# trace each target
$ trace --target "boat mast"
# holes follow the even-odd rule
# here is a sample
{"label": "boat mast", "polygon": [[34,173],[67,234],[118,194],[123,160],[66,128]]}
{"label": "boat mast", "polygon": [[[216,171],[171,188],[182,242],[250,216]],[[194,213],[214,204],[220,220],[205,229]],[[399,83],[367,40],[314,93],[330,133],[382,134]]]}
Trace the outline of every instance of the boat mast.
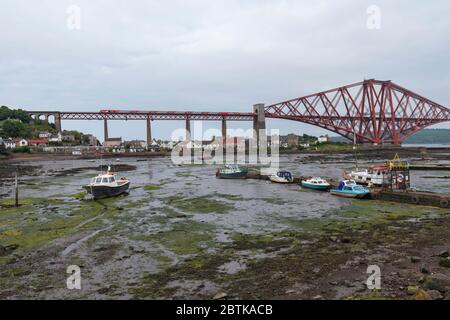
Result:
{"label": "boat mast", "polygon": [[356,170],[358,173],[358,167],[357,150],[357,144],[356,135],[354,131],[354,141],[353,146],[354,152],[355,162]]}

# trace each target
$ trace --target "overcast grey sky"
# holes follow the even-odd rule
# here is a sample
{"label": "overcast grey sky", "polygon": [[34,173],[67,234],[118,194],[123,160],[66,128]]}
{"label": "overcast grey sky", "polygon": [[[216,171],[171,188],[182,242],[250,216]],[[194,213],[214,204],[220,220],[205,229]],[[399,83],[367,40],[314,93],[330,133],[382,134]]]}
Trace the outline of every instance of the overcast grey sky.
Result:
{"label": "overcast grey sky", "polygon": [[[446,106],[450,105],[450,18],[450,4],[449,0],[421,1],[379,1],[349,0],[333,1],[203,0],[193,1],[51,0],[34,1],[0,0],[0,73],[0,104],[28,109],[96,111],[103,108],[157,110],[249,111],[254,103],[272,103],[371,78],[393,81]],[[114,122],[110,121],[110,136],[129,138],[145,138],[145,124],[140,122]],[[281,129],[281,134],[287,132],[318,134],[326,132],[321,129],[295,122],[270,120],[268,127]],[[63,121],[63,128],[80,130],[102,136],[102,123]],[[168,138],[172,130],[184,124],[176,122],[153,122],[153,131],[156,138]],[[367,29],[367,7],[377,5],[381,10],[381,29]],[[72,29],[73,14],[67,11],[72,4],[81,8],[80,29]],[[219,128],[220,123],[212,122],[204,126]],[[449,123],[438,126],[450,128]]]}

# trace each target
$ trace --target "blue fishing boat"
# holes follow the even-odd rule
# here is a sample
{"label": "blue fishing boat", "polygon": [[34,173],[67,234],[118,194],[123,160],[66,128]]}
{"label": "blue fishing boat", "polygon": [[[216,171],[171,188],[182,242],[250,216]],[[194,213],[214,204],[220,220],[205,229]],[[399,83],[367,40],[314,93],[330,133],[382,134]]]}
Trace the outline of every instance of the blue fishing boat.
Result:
{"label": "blue fishing boat", "polygon": [[348,198],[364,198],[368,196],[370,192],[368,189],[362,186],[355,184],[357,183],[353,180],[344,180],[339,183],[339,184],[336,189],[333,189],[329,192],[333,195]]}
{"label": "blue fishing boat", "polygon": [[231,164],[233,165],[226,165],[222,168],[218,169],[216,173],[216,177],[222,179],[243,179],[247,178],[248,169],[247,168],[243,168],[237,165]]}

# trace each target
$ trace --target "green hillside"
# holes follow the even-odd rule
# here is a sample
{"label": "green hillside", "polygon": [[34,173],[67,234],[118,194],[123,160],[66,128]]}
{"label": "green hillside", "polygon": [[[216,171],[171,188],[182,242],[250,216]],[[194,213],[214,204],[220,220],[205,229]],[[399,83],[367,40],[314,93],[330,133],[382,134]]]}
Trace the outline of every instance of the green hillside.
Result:
{"label": "green hillside", "polygon": [[0,109],[0,137],[9,138],[36,138],[39,132],[43,131],[47,131],[53,133],[57,132],[55,125],[41,120],[34,120],[28,115],[26,111],[19,109],[12,109],[5,106],[1,106]]}
{"label": "green hillside", "polygon": [[425,129],[416,133],[410,137],[405,140],[405,143],[414,144],[450,144],[450,129]]}
{"label": "green hillside", "polygon": [[[407,138],[404,142],[406,144],[450,144],[450,129],[424,129]],[[334,136],[330,138],[332,142],[347,142],[352,143],[352,142],[340,136]]]}

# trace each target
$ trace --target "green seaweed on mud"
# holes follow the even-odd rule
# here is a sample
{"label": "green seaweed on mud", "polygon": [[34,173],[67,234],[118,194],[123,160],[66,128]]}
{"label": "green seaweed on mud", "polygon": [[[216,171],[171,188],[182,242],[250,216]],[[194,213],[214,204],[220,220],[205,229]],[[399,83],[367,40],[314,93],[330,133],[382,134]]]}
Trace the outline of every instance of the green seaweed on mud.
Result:
{"label": "green seaweed on mud", "polygon": [[161,186],[159,185],[153,185],[149,184],[151,185],[146,185],[142,188],[146,191],[153,191],[160,190],[161,188]]}
{"label": "green seaweed on mud", "polygon": [[[28,199],[22,199],[25,204],[17,208],[8,208],[2,211],[2,215],[0,215],[0,243],[7,245],[18,245],[20,250],[40,247],[52,240],[66,237],[75,233],[95,227],[99,221],[88,221],[105,210],[105,206],[93,201],[79,203],[75,204],[69,201],[65,201],[58,199],[48,199],[30,198]],[[2,201],[1,205],[8,205],[9,201]]]}
{"label": "green seaweed on mud", "polygon": [[[235,293],[241,298],[264,298],[273,297],[274,293],[282,294],[302,276],[308,277],[317,266],[345,263],[350,257],[366,253],[377,243],[396,243],[404,241],[404,237],[394,228],[401,223],[403,227],[409,225],[409,219],[417,217],[443,217],[449,211],[430,207],[421,207],[388,202],[370,201],[354,201],[339,210],[329,212],[326,216],[319,218],[282,220],[288,222],[289,228],[268,233],[250,234],[232,233],[230,244],[222,244],[218,255],[200,251],[188,259],[157,274],[144,276],[140,284],[130,288],[129,293],[139,298],[146,297],[172,297],[175,291],[166,285],[173,280],[197,280],[208,279],[229,292]],[[240,259],[239,252],[257,253],[262,252],[272,252],[276,255],[252,260],[251,255],[246,258],[246,269],[233,274],[225,274],[218,272],[219,265]],[[355,296],[349,296],[348,299],[383,299],[390,297],[374,292]],[[339,239],[348,239],[338,244],[329,238],[337,234]],[[421,228],[428,228],[428,224],[424,223]],[[401,234],[408,233],[407,229]],[[433,228],[430,221],[429,227]],[[262,283],[267,283],[267,288]],[[284,275],[280,279],[279,274]]]}
{"label": "green seaweed on mud", "polygon": [[87,192],[86,191],[83,191],[76,193],[69,196],[69,197],[74,198],[80,200],[84,199],[87,195]]}
{"label": "green seaweed on mud", "polygon": [[245,199],[240,195],[227,194],[216,192],[215,191],[212,195],[215,197],[222,199],[225,199],[231,201],[242,201]]}
{"label": "green seaweed on mud", "polygon": [[183,213],[177,211],[170,207],[166,207],[168,206],[160,208],[160,210],[166,217],[171,218],[186,218],[190,217],[190,216]]}
{"label": "green seaweed on mud", "polygon": [[189,172],[177,172],[176,171],[175,176],[180,177],[195,177],[195,175],[193,173]]}
{"label": "green seaweed on mud", "polygon": [[421,217],[433,214],[438,216],[445,213],[445,209],[430,207],[419,207],[414,205],[379,201],[355,200],[345,206],[331,210],[323,217],[305,219],[287,218],[280,219],[288,225],[290,229],[310,233],[322,234],[327,233],[338,234],[346,230],[359,230],[367,228],[373,225],[385,224],[410,218],[414,218]]}
{"label": "green seaweed on mud", "polygon": [[144,235],[140,234],[131,237],[134,240],[147,241],[159,243],[169,250],[178,255],[185,255],[198,254],[207,248],[211,248],[214,247],[213,227],[211,225],[194,221],[180,221],[172,224],[171,230],[161,231],[156,234]]}
{"label": "green seaweed on mud", "polygon": [[231,205],[218,200],[214,199],[209,196],[205,196],[188,198],[184,197],[181,195],[175,195],[163,199],[167,205],[172,206],[180,210],[195,213],[225,213],[234,208]]}

